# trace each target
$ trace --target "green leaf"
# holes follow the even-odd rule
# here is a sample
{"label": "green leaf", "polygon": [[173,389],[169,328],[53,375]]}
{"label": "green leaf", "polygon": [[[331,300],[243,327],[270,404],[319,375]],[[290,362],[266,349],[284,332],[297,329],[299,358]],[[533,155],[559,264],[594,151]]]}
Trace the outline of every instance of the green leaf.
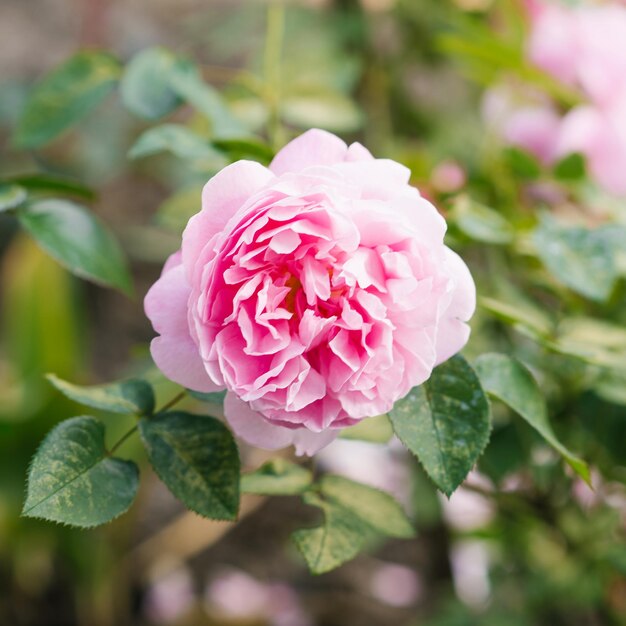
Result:
{"label": "green leaf", "polygon": [[520,326],[528,328],[535,335],[541,337],[547,337],[551,335],[553,331],[553,324],[549,317],[542,311],[536,308],[528,303],[517,300],[512,303],[482,296],[479,300],[479,305],[499,319],[514,326]]}
{"label": "green leaf", "polygon": [[0,183],[0,213],[16,208],[26,200],[27,196],[27,192],[22,186],[15,184],[10,184]]}
{"label": "green leaf", "polygon": [[87,187],[71,179],[47,174],[25,174],[8,178],[5,182],[19,185],[32,192],[43,192],[47,193],[51,192],[76,196],[89,200],[95,199],[95,193]]}
{"label": "green leaf", "polygon": [[537,383],[529,370],[517,360],[507,355],[491,353],[480,356],[476,361],[476,370],[486,391],[506,404],[527,421],[555,450],[560,453],[579,476],[589,483],[590,479],[589,469],[586,463],[574,455],[561,444],[556,437],[548,420],[546,404]]}
{"label": "green leaf", "polygon": [[323,128],[335,132],[352,132],[359,129],[363,122],[363,115],[355,103],[349,97],[337,92],[322,92],[316,90],[309,93],[305,92],[288,96],[282,103],[282,116],[285,122],[300,128],[307,129],[313,127]]}
{"label": "green leaf", "polygon": [[77,403],[115,413],[143,415],[150,415],[154,410],[155,402],[154,393],[151,385],[144,380],[134,379],[116,383],[93,386],[81,386],[70,383],[59,378],[53,374],[48,374],[46,377],[51,384],[63,394]]}
{"label": "green leaf", "polygon": [[453,216],[457,225],[462,232],[474,240],[494,244],[508,244],[514,239],[514,230],[511,224],[496,211],[471,200],[466,196],[462,196],[454,203]]}
{"label": "green leaf", "polygon": [[177,62],[177,57],[172,53],[164,48],[154,47],[141,52],[134,57],[127,66],[122,79],[120,87],[122,101],[127,108],[136,115],[151,120],[157,119],[171,112],[181,104],[181,99],[172,89],[170,85],[171,72]]}
{"label": "green leaf", "polygon": [[324,523],[319,527],[295,531],[292,535],[292,539],[304,557],[311,572],[315,574],[321,574],[332,570],[353,558],[359,553],[366,542],[372,538],[373,534],[371,528],[348,510],[335,503],[328,503],[317,496],[309,493],[304,496],[305,503],[322,509],[324,513]]}
{"label": "green leaf", "polygon": [[222,405],[227,391],[211,392],[200,392],[188,389],[186,390],[189,395],[197,400],[213,404]]}
{"label": "green leaf", "polygon": [[554,174],[557,179],[565,181],[574,181],[583,179],[585,176],[585,160],[583,155],[579,153],[573,153],[568,155],[556,163],[554,167]]}
{"label": "green leaf", "polygon": [[243,133],[244,129],[240,122],[233,117],[218,91],[204,82],[197,66],[193,63],[185,59],[179,59],[169,73],[169,84],[175,93],[202,114],[211,122],[214,138],[232,138]]}
{"label": "green leaf", "polygon": [[111,91],[119,78],[121,70],[118,60],[106,53],[95,51],[85,51],[74,55],[42,80],[35,88],[27,103],[18,125],[15,138],[16,144],[23,148],[37,148],[49,142],[70,126],[81,119]]}
{"label": "green leaf", "polygon": [[541,173],[541,167],[535,158],[527,152],[518,148],[510,147],[505,149],[504,153],[505,159],[513,174],[525,180],[534,180],[538,178]]}
{"label": "green leaf", "polygon": [[488,443],[490,431],[490,407],[476,374],[463,357],[457,355],[435,369],[427,382],[415,388],[404,398],[396,403],[390,415],[396,435],[418,458],[431,478],[442,492],[449,496],[465,478]]}
{"label": "green leaf", "polygon": [[240,465],[237,447],[231,434],[223,424],[215,418],[181,412],[168,412],[140,420],[139,427],[151,463],[155,471],[172,492],[177,497],[191,510],[205,517],[220,520],[235,520],[238,514],[239,500]]}
{"label": "green leaf", "polygon": [[345,508],[377,532],[391,537],[408,538],[415,536],[415,531],[405,512],[397,501],[387,493],[366,485],[361,484],[340,476],[332,475],[325,475],[320,482],[321,491],[324,496]]}
{"label": "green leaf", "polygon": [[92,527],[110,521],[126,511],[134,499],[138,486],[138,469],[134,463],[107,456],[104,439],[105,429],[103,423],[91,416],[81,416],[64,421],[53,429],[44,440],[34,458],[29,472],[27,497],[22,514],[28,517],[35,517],[80,527]]}
{"label": "green leaf", "polygon": [[363,419],[357,424],[353,426],[346,428],[341,431],[340,438],[351,440],[365,441],[372,443],[387,443],[393,435],[393,429],[389,420],[388,416],[384,415]]}
{"label": "green leaf", "polygon": [[242,474],[241,479],[241,491],[245,493],[252,493],[266,495],[294,495],[302,493],[311,485],[313,477],[310,471],[298,465],[281,458],[269,460],[254,472]]}
{"label": "green leaf", "polygon": [[613,250],[604,240],[604,233],[579,227],[569,227],[561,225],[549,216],[544,216],[534,234],[534,241],[538,255],[550,272],[560,281],[578,293],[592,300],[602,302],[606,301],[610,296],[618,276]]}
{"label": "green leaf", "polygon": [[121,248],[110,232],[84,207],[68,200],[39,200],[18,210],[18,217],[22,225],[45,251],[74,274],[97,283],[118,288],[128,293],[131,289],[131,281]]}
{"label": "green leaf", "polygon": [[129,158],[134,159],[167,151],[182,159],[198,160],[221,159],[221,154],[212,147],[209,142],[186,127],[178,124],[165,124],[148,129],[141,135],[131,148],[128,154]]}
{"label": "green leaf", "polygon": [[266,165],[270,163],[275,154],[271,147],[259,139],[253,138],[242,138],[240,139],[217,139],[212,142],[215,148],[227,154],[232,161],[243,159],[251,159],[256,160]]}

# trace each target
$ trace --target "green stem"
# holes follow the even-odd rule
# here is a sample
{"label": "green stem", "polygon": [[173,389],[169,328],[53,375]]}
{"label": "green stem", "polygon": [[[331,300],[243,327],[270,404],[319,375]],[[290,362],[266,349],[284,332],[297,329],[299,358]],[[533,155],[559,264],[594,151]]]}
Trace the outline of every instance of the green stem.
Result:
{"label": "green stem", "polygon": [[138,425],[136,425],[132,428],[121,437],[111,449],[109,452],[109,455],[112,456],[123,443],[138,430]]}
{"label": "green stem", "polygon": [[162,407],[161,408],[157,413],[161,413],[166,411],[182,400],[186,395],[186,391],[182,391],[176,396]]}
{"label": "green stem", "polygon": [[268,107],[270,116],[268,124],[268,133],[271,144],[276,150],[282,143],[282,129],[280,121],[281,75],[281,58],[285,24],[285,9],[282,0],[269,3],[267,13],[267,25],[264,58],[265,100]]}

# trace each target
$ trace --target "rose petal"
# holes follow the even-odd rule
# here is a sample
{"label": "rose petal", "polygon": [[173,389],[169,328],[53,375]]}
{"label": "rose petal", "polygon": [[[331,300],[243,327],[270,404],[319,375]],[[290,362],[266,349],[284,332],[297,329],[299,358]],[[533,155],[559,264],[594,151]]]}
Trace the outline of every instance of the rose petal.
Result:
{"label": "rose petal", "polygon": [[202,194],[202,210],[191,218],[183,234],[182,254],[187,276],[191,279],[196,262],[206,244],[218,233],[222,231],[228,222],[249,198],[270,181],[273,177],[272,173],[266,168],[255,162],[242,160],[229,165],[211,178],[204,188]]}
{"label": "rose petal", "polygon": [[226,395],[224,403],[224,411],[226,419],[236,435],[251,445],[274,451],[294,444],[297,455],[312,455],[327,445],[339,435],[339,429],[332,429],[317,433],[312,432],[305,428],[293,429],[271,423],[260,414],[252,409],[248,403],[244,402],[231,392]]}
{"label": "rose petal", "polygon": [[179,384],[196,391],[207,392],[217,391],[222,389],[211,381],[206,371],[198,349],[189,332],[187,308],[190,288],[186,280],[183,267],[170,257],[162,276],[150,289],[144,300],[145,313],[160,336],[152,340],[151,353],[156,364],[166,377]]}
{"label": "rose petal", "polygon": [[323,165],[331,165],[344,161],[348,149],[345,143],[335,135],[319,129],[311,129],[290,142],[275,156],[269,167],[274,174],[279,175],[290,172],[298,172],[310,166]]}

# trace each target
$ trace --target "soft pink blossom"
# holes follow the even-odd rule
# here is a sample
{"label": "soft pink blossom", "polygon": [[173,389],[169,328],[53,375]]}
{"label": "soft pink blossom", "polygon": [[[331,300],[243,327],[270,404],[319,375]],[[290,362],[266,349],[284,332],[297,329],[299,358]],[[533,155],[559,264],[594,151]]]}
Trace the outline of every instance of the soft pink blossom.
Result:
{"label": "soft pink blossom", "polygon": [[475,309],[475,287],[466,265],[443,242],[446,224],[434,207],[409,185],[409,170],[394,161],[374,158],[360,143],[349,146],[330,133],[314,129],[297,138],[278,153],[268,169],[250,161],[237,161],[213,177],[203,189],[202,210],[190,220],[184,233],[181,250],[172,257],[145,298],[145,310],[159,336],[152,341],[153,360],[168,378],[197,391],[228,390],[224,413],[235,433],[250,443],[272,450],[294,444],[298,453],[312,454],[333,440],[341,428],[390,410],[395,402],[429,377],[434,367],[463,348],[470,332],[466,323]]}

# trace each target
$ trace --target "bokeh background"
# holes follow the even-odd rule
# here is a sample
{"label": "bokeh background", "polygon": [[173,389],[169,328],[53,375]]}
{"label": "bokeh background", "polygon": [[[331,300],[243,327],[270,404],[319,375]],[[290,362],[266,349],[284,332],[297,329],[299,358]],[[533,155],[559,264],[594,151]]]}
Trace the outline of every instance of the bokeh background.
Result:
{"label": "bokeh background", "polygon": [[[152,332],[142,312],[142,299],[168,253],[176,249],[186,217],[197,210],[198,191],[214,165],[193,166],[167,155],[129,161],[127,152],[145,126],[111,97],[73,131],[37,153],[17,150],[9,139],[33,81],[82,47],[109,49],[124,61],[148,46],[162,45],[197,59],[207,82],[222,91],[233,113],[262,136],[273,123],[270,139],[278,145],[302,130],[316,125],[363,143],[376,155],[393,157],[411,167],[414,183],[446,212],[452,197],[466,189],[496,207],[525,216],[537,205],[585,224],[601,223],[619,201],[590,186],[572,196],[524,153],[509,153],[485,117],[485,90],[530,76],[521,64],[529,20],[525,3],[508,0],[295,0],[277,8],[258,0],[0,0],[0,172],[3,176],[36,169],[71,176],[98,190],[94,210],[116,232],[130,258],[135,282],[134,299],[74,279],[39,250],[9,217],[0,215],[0,626],[113,626],[167,624],[182,626],[606,626],[626,624],[626,494],[626,418],[623,393],[601,394],[579,364],[540,353],[520,340],[530,356],[548,363],[543,381],[555,400],[561,433],[576,450],[593,455],[596,491],[574,478],[526,426],[502,414],[481,466],[449,501],[437,494],[417,464],[399,445],[340,440],[318,456],[317,465],[394,492],[417,522],[417,540],[385,542],[333,573],[312,577],[287,537],[296,528],[316,521],[316,514],[293,498],[247,498],[239,524],[211,523],[185,511],[150,472],[136,441],[124,449],[142,464],[141,494],[131,512],[101,530],[79,531],[19,517],[29,459],[49,427],[80,410],[45,383],[45,372],[84,383],[112,380],[136,373],[150,377],[164,399],[173,391],[152,369],[146,347]],[[517,279],[514,261],[484,251],[485,242],[453,229],[452,234],[485,291],[511,294],[515,282],[523,294],[529,287]],[[523,268],[544,291],[535,309],[572,309],[611,320],[613,330],[623,328],[623,292],[604,307],[569,298],[564,306],[547,293],[533,258]],[[510,346],[504,330],[486,314],[477,315],[470,354],[490,345]],[[564,107],[570,93],[542,77],[525,95],[540,85]],[[261,451],[244,450],[245,465],[256,468],[265,457]],[[624,336],[606,331],[603,341],[626,352]],[[108,417],[112,437],[126,431],[125,419]],[[175,115],[202,131],[202,123],[186,110]],[[284,40],[276,43],[273,30],[284,18]]]}

